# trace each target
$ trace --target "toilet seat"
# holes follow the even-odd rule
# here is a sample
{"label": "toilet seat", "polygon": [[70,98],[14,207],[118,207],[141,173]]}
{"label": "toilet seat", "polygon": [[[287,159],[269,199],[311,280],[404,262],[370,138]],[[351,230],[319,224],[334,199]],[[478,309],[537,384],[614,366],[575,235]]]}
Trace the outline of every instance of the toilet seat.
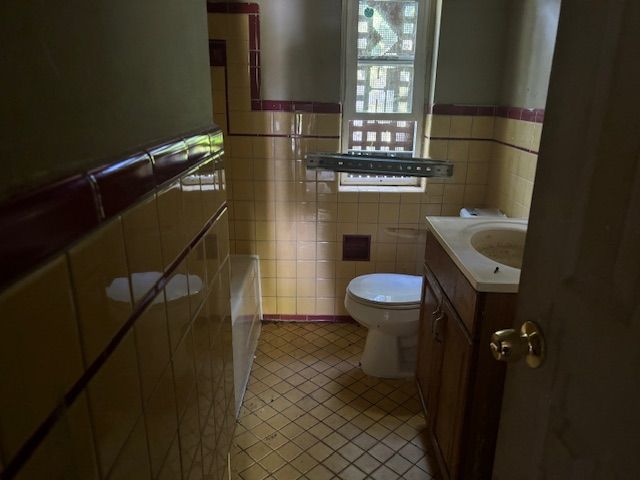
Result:
{"label": "toilet seat", "polygon": [[417,308],[420,306],[422,286],[422,278],[414,275],[396,274],[369,274],[360,276],[352,280],[347,287],[347,293],[354,301],[366,305],[377,306],[387,309],[398,309]]}

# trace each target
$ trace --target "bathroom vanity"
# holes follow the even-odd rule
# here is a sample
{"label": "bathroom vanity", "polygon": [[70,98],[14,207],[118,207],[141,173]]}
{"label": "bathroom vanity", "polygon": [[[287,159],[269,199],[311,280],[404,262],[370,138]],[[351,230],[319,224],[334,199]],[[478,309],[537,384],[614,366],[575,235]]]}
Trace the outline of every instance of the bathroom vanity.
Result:
{"label": "bathroom vanity", "polygon": [[491,335],[497,330],[511,328],[514,317],[526,223],[515,220],[487,220],[440,217],[429,217],[427,234],[416,377],[427,421],[429,436],[443,479],[486,479],[491,477],[506,365],[494,359],[489,348]]}

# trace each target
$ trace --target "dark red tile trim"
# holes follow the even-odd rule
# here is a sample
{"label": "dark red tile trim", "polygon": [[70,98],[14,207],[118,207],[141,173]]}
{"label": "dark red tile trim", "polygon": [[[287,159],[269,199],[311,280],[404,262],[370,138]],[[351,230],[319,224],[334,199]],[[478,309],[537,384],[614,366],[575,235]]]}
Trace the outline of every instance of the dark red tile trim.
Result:
{"label": "dark red tile trim", "polygon": [[475,116],[494,116],[515,119],[540,123],[544,122],[544,109],[530,109],[521,107],[482,105],[437,104],[428,105],[426,111],[435,115],[452,115]]}
{"label": "dark red tile trim", "polygon": [[182,135],[159,147],[150,146],[147,152],[141,151],[124,159],[119,158],[93,170],[75,175],[7,200],[0,207],[0,291],[7,287],[97,227],[100,223],[136,203],[156,188],[187,171],[190,167],[205,160],[223,148],[219,141],[214,145],[211,139],[221,135],[220,128],[212,126]]}
{"label": "dark red tile trim", "polygon": [[211,155],[212,152],[212,148],[209,134],[203,133],[204,134],[190,136],[184,139],[188,150],[188,163],[192,165],[200,162]]}
{"label": "dark red tile trim", "polygon": [[93,189],[89,177],[85,175],[77,175],[14,199],[0,207],[0,290],[12,283],[16,279],[94,228],[99,224],[100,220]]}
{"label": "dark red tile trim", "polygon": [[173,142],[148,150],[153,160],[154,171],[157,183],[160,184],[167,182],[178,176],[190,166],[188,162],[188,149],[186,143],[182,141]]}
{"label": "dark red tile trim", "polygon": [[291,314],[263,314],[262,320],[266,322],[288,321],[299,322],[314,322],[337,323],[357,323],[350,315],[313,315]]}
{"label": "dark red tile trim", "polygon": [[119,162],[113,163],[88,172],[98,187],[100,208],[103,218],[109,218],[119,213],[147,194],[155,188],[155,181],[151,157],[144,152]]}
{"label": "dark red tile trim", "polygon": [[207,2],[207,11],[210,13],[241,13],[248,14],[255,13],[255,14],[259,13],[259,5],[256,3],[246,3],[224,2]]}

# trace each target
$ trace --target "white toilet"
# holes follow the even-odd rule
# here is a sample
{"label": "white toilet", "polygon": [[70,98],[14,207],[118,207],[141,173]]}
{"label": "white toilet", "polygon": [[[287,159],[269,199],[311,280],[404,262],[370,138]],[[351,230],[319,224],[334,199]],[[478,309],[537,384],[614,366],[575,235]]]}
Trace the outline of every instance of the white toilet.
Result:
{"label": "white toilet", "polygon": [[415,374],[417,342],[422,284],[422,277],[402,274],[370,274],[357,277],[350,282],[347,288],[345,298],[345,306],[350,315],[359,323],[369,329],[361,361],[362,370],[368,375],[376,377],[389,378],[411,377]]}

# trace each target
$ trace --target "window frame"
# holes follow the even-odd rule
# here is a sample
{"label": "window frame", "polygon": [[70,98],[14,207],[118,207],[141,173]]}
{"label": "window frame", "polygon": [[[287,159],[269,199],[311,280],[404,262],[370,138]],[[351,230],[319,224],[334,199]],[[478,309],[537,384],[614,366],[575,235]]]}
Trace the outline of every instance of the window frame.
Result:
{"label": "window frame", "polygon": [[[413,156],[420,156],[422,152],[422,142],[424,134],[424,107],[427,90],[431,83],[429,77],[431,65],[431,60],[428,56],[431,45],[427,42],[428,21],[435,0],[417,0],[418,6],[415,54],[413,65],[414,69],[412,107],[412,113],[368,113],[356,112],[358,51],[357,43],[358,35],[359,0],[344,0],[343,5],[343,31],[347,32],[342,36],[342,63],[343,67],[342,84],[342,121],[341,150],[345,153],[349,151],[349,121],[354,120],[377,120],[406,121],[415,122],[415,128],[413,150]],[[355,182],[342,180],[344,174],[340,174],[340,187],[375,186],[396,186],[413,190],[417,188],[424,189],[424,180],[415,181],[415,177],[387,177],[386,181],[379,178],[370,182],[363,181]]]}

